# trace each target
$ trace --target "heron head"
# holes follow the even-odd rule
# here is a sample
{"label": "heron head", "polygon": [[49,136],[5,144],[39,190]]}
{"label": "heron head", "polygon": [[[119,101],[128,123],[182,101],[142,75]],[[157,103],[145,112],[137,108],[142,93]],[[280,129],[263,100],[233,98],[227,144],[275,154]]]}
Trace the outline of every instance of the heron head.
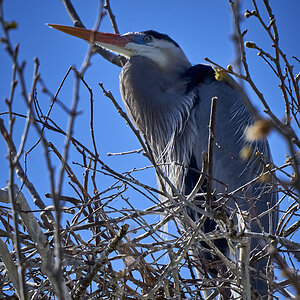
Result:
{"label": "heron head", "polygon": [[49,26],[92,43],[99,45],[104,48],[128,58],[135,56],[144,56],[154,61],[162,68],[167,68],[171,65],[182,65],[182,67],[190,67],[190,64],[184,53],[176,42],[171,39],[168,35],[159,33],[155,31],[151,30],[139,32],[125,33],[127,34],[122,35],[107,33],[93,31],[82,28],[51,24],[47,24]]}

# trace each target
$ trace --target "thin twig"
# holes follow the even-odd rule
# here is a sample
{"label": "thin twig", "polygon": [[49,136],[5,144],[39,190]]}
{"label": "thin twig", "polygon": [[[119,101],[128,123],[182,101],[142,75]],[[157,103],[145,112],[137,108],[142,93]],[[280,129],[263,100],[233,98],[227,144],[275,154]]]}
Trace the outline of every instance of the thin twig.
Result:
{"label": "thin twig", "polygon": [[119,231],[115,237],[110,241],[108,245],[102,252],[100,256],[95,263],[95,264],[91,270],[87,275],[87,276],[80,281],[78,285],[74,288],[73,292],[72,299],[81,299],[82,294],[83,294],[86,289],[91,283],[94,277],[104,266],[108,257],[108,256],[111,252],[115,251],[118,245],[126,234],[129,227],[129,225],[125,224],[123,225],[122,225]]}
{"label": "thin twig", "polygon": [[214,136],[216,120],[216,113],[217,97],[213,97],[211,103],[210,119],[209,124],[209,130],[208,151],[208,170],[207,187],[207,191],[206,202],[205,206],[206,210],[210,211],[211,209],[212,178],[213,178],[213,160],[214,140]]}
{"label": "thin twig", "polygon": [[107,12],[111,22],[114,32],[114,33],[119,34],[119,30],[117,25],[116,20],[111,8],[110,2],[109,0],[105,0],[104,8],[105,8]]}
{"label": "thin twig", "polygon": [[[14,149],[10,149],[8,146],[9,173],[9,181],[8,190],[9,198],[12,210],[12,216],[14,227],[14,236],[13,240],[14,244],[14,248],[16,252],[18,271],[18,275],[19,295],[22,300],[27,300],[27,288],[25,284],[25,278],[26,266],[24,262],[24,257],[21,251],[21,243],[19,225],[19,215],[16,206],[16,196],[13,188],[14,184],[14,180],[15,166],[16,165]],[[8,138],[12,139],[13,135],[14,121],[15,120],[11,113],[12,112],[13,98],[15,88],[16,64],[13,64],[13,73],[11,94],[10,99],[6,101],[8,107],[9,113],[9,132],[7,132]],[[18,53],[18,45],[15,49],[14,55],[17,57]],[[2,16],[2,7],[0,4],[1,8],[0,17]]]}
{"label": "thin twig", "polygon": [[73,22],[73,25],[76,27],[85,28],[80,18],[70,0],[61,0],[65,7],[69,15]]}

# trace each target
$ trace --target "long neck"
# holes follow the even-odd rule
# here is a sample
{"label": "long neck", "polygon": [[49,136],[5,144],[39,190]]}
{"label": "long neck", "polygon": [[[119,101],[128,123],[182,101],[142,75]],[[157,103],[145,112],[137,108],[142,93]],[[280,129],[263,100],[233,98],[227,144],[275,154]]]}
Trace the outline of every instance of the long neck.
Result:
{"label": "long neck", "polygon": [[186,90],[187,82],[183,76],[187,68],[181,65],[176,72],[163,70],[155,63],[151,60],[140,56],[137,56],[130,59],[123,68],[120,78],[120,87],[124,103],[129,114],[135,124],[150,144],[156,156],[161,156],[176,134],[182,130],[189,115],[190,110],[193,104],[193,98],[186,96]]}

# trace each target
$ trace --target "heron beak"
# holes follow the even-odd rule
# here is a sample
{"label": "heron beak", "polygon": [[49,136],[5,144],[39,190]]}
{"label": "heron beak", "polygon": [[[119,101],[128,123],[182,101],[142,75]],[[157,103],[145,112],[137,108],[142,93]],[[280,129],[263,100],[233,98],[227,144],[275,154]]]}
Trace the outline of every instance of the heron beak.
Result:
{"label": "heron beak", "polygon": [[128,57],[132,56],[132,51],[125,46],[132,41],[129,36],[122,36],[118,34],[107,33],[90,30],[83,28],[67,26],[63,25],[51,24],[47,24],[48,26],[56,29],[84,40],[101,46],[106,49],[125,56]]}

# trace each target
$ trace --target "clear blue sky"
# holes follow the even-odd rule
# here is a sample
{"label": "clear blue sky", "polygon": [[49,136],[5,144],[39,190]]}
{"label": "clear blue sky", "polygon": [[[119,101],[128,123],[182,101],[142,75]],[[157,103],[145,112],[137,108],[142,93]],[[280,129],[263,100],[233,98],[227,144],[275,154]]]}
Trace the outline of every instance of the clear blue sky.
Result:
{"label": "clear blue sky", "polygon": [[[154,1],[142,1],[138,0],[122,1],[112,0],[111,4],[121,33],[151,29],[170,35],[182,48],[193,64],[203,63],[206,56],[224,66],[234,61],[234,49],[231,38],[233,27],[229,3],[225,0],[201,1],[197,0],[185,1],[172,0]],[[68,68],[72,65],[81,66],[88,49],[88,44],[80,40],[47,27],[46,23],[73,25],[62,3],[57,0],[28,0],[24,1],[4,0],[4,13],[8,21],[17,20],[19,29],[11,31],[12,43],[20,43],[19,57],[26,61],[26,81],[29,93],[33,70],[33,58],[38,56],[40,63],[40,74],[48,87],[54,94]],[[90,67],[84,78],[93,89],[96,115],[95,126],[99,151],[103,160],[120,172],[147,165],[149,163],[139,155],[123,157],[106,157],[106,153],[127,151],[140,148],[136,139],[109,101],[102,94],[97,82],[103,82],[106,89],[110,89],[121,104],[118,79],[120,69],[98,56],[94,56]],[[280,43],[288,58],[294,55],[299,57],[300,50],[299,35],[299,20],[300,4],[299,0],[284,1],[280,0],[272,0],[272,5],[279,29]],[[257,56],[255,50],[249,52],[250,69],[254,79],[279,118],[284,117],[284,108],[280,91],[275,88],[278,84]],[[38,185],[38,190],[42,196],[50,189],[40,147],[28,156],[28,165],[30,180]],[[81,87],[79,110],[83,113],[76,119],[75,136],[84,143],[91,146],[89,135],[89,94]],[[4,99],[9,97],[11,74],[11,62],[4,50],[3,44],[0,44],[0,112],[7,111]],[[87,28],[92,28],[97,18],[99,1],[78,1],[72,1],[83,22]],[[271,49],[267,36],[250,17],[243,25],[248,28],[247,40],[254,40],[259,45]],[[270,144],[275,162],[280,165],[285,161],[286,143],[275,134],[270,134]],[[8,176],[7,162],[5,156],[7,152],[5,143],[0,138],[0,186],[5,187]],[[71,75],[58,98],[69,108],[72,101],[73,77]],[[62,127],[66,129],[66,114],[57,107],[52,116]],[[17,90],[14,106],[14,110],[21,113],[25,112],[22,98]],[[49,99],[38,90],[38,97],[44,113],[49,105]],[[19,142],[23,127],[23,121],[17,119],[14,139]],[[105,18],[99,30],[112,32],[109,18]],[[261,108],[254,94],[249,90],[249,95],[257,107]],[[37,140],[33,133],[27,144],[26,150]],[[155,186],[155,178],[153,174],[144,179]],[[63,138],[53,135],[57,145],[63,145]],[[247,8],[252,9],[251,1],[246,1]],[[65,187],[63,192],[67,194],[69,190]],[[82,170],[77,168],[78,174],[82,174]],[[295,63],[298,73],[300,67]]]}

